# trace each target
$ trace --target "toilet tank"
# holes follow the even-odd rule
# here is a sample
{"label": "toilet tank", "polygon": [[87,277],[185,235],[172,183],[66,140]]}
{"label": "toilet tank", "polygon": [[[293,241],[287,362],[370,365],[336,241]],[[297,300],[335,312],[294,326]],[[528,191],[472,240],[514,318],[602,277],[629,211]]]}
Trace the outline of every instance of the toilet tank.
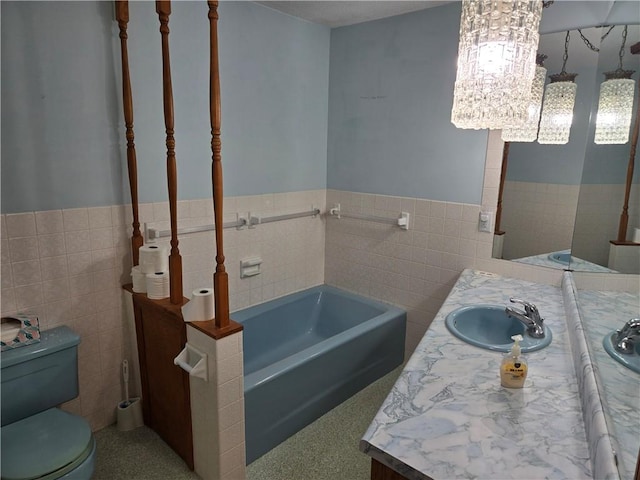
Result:
{"label": "toilet tank", "polygon": [[35,344],[5,351],[0,354],[1,378],[1,425],[6,425],[48,409],[75,398],[78,394],[77,349],[81,338],[67,326],[62,326],[41,332],[41,341]]}

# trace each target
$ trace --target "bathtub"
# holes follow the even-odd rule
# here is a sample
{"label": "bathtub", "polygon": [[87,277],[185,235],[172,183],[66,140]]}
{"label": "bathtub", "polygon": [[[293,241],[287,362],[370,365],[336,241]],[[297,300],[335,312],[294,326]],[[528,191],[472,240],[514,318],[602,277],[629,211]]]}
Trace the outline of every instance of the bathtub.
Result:
{"label": "bathtub", "polygon": [[233,313],[232,318],[243,325],[245,421],[247,465],[328,411],[402,363],[404,355],[406,313],[401,309],[327,286],[322,285]]}

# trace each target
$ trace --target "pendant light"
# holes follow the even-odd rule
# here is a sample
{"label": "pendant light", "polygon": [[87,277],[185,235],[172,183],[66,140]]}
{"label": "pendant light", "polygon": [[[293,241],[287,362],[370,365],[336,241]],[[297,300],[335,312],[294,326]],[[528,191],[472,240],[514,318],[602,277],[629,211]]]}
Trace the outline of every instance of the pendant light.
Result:
{"label": "pendant light", "polygon": [[622,41],[619,53],[619,66],[615,71],[605,72],[605,81],[601,84],[594,142],[598,144],[624,144],[628,142],[633,106],[635,86],[635,81],[630,77],[635,71],[622,69],[624,52],[627,34],[627,26],[623,26]]}
{"label": "pendant light", "polygon": [[545,80],[547,71],[543,64],[547,56],[539,53],[536,57],[536,66],[534,79],[531,89],[531,96],[527,112],[528,113],[526,121],[521,126],[509,127],[502,130],[502,140],[506,142],[532,142],[536,140],[538,132]]}
{"label": "pendant light", "polygon": [[575,80],[577,73],[567,73],[565,69],[568,58],[568,47],[571,33],[567,31],[565,42],[562,70],[559,74],[550,75],[550,81],[545,90],[537,142],[543,144],[568,144],[573,116],[577,87]]}
{"label": "pendant light", "polygon": [[543,6],[543,1],[483,0],[462,0],[462,7],[458,56],[458,62],[451,119],[456,127],[468,129],[498,129],[523,123],[526,118],[532,84],[535,72],[535,59],[539,38],[538,30]]}

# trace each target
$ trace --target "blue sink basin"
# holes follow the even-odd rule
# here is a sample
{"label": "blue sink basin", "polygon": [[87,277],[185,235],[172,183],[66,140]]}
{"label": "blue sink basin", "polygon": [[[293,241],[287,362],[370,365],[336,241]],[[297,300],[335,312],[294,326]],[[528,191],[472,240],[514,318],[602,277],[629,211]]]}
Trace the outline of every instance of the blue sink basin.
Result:
{"label": "blue sink basin", "polygon": [[556,252],[549,254],[548,258],[553,261],[564,265],[569,265],[571,260],[571,252],[569,251],[559,251],[561,252]]}
{"label": "blue sink basin", "polygon": [[635,351],[629,354],[625,354],[617,351],[614,347],[614,339],[617,333],[613,332],[606,335],[603,341],[603,345],[606,351],[613,359],[635,372],[640,373],[640,343],[635,344]]}
{"label": "blue sink basin", "polygon": [[526,332],[525,326],[516,319],[506,315],[505,306],[480,304],[458,308],[448,314],[445,320],[445,324],[451,333],[458,338],[472,345],[494,351],[509,352],[514,342],[511,337],[517,334],[523,335],[523,340],[520,344],[523,353],[539,350],[549,345],[552,339],[552,333],[548,327],[544,325],[545,337],[539,339],[530,337]]}

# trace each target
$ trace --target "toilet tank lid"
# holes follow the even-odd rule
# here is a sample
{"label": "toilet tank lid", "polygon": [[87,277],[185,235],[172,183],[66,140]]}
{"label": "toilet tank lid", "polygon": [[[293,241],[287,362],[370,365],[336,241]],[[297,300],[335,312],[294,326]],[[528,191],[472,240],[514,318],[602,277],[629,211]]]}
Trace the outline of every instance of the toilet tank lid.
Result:
{"label": "toilet tank lid", "polygon": [[23,362],[54,353],[58,351],[76,346],[80,343],[80,339],[79,335],[66,326],[61,326],[41,332],[40,342],[26,346],[16,348],[2,352],[0,358],[0,364],[2,368],[12,366]]}

